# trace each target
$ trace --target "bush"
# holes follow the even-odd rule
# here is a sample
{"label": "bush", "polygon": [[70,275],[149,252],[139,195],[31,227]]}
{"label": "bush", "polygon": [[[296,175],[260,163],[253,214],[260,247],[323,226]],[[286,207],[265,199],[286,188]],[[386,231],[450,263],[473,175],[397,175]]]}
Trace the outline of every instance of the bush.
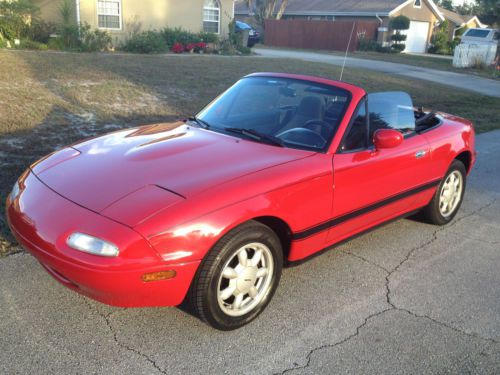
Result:
{"label": "bush", "polygon": [[62,38],[60,37],[53,37],[55,38],[50,38],[47,44],[48,49],[53,50],[64,50],[65,48],[64,42]]}
{"label": "bush", "polygon": [[398,32],[397,32],[391,36],[391,40],[395,42],[402,42],[406,41],[407,37],[407,35],[402,34]]}
{"label": "bush", "polygon": [[236,47],[236,48],[239,53],[243,55],[250,55],[252,52],[251,48],[250,48],[246,46],[240,46],[242,45]]}
{"label": "bush", "polygon": [[168,45],[160,32],[154,31],[146,31],[137,34],[126,40],[122,47],[123,51],[134,53],[160,53],[168,51]]}
{"label": "bush", "polygon": [[171,48],[175,43],[179,43],[183,45],[193,44],[202,41],[198,35],[194,33],[184,30],[180,28],[167,28],[169,27],[163,29],[160,33],[168,47]]}
{"label": "bush", "polygon": [[79,31],[79,27],[75,24],[64,24],[59,28],[59,32],[64,48],[62,49],[71,50],[76,50],[80,47]]}
{"label": "bush", "polygon": [[35,16],[39,9],[29,0],[18,0],[16,1],[0,1],[0,34],[4,39],[11,40],[20,38],[25,36],[29,27],[27,20],[36,18]]}
{"label": "bush", "polygon": [[367,39],[363,37],[364,38],[360,38],[358,42],[358,48],[356,48],[360,51],[377,51],[378,47],[379,47],[379,43],[372,39]]}
{"label": "bush", "polygon": [[34,19],[29,28],[27,37],[37,42],[47,44],[50,38],[50,35],[57,33],[57,25],[53,23],[46,22],[42,20],[38,20]]}
{"label": "bush", "polygon": [[453,44],[449,42],[448,37],[448,21],[445,21],[440,24],[438,28],[433,34],[431,41],[431,46],[428,51],[428,52],[436,54],[448,55],[453,53],[454,48]]}
{"label": "bush", "polygon": [[399,53],[403,51],[406,47],[406,45],[402,43],[393,43],[391,47],[393,51]]}
{"label": "bush", "polygon": [[405,16],[401,15],[391,19],[389,23],[389,27],[394,30],[408,30],[410,26],[410,19]]}
{"label": "bush", "polygon": [[80,27],[80,41],[81,43],[80,50],[84,52],[93,52],[106,51],[110,49],[112,41],[110,36],[108,32],[96,29],[92,31],[89,24],[85,23],[84,25]]}
{"label": "bush", "polygon": [[410,26],[410,19],[405,16],[401,15],[391,19],[389,23],[390,28],[395,31],[391,37],[391,39],[393,42],[391,47],[393,52],[397,52],[399,53],[403,51],[406,47],[404,43],[401,43],[406,40],[407,36],[401,33],[401,30],[408,30]]}
{"label": "bush", "polygon": [[0,37],[0,49],[3,48],[7,48],[7,41],[4,39]]}
{"label": "bush", "polygon": [[4,37],[4,38],[8,40],[12,40],[20,37],[26,33],[28,26],[23,20],[23,19],[14,15],[3,15],[0,19],[0,35]]}
{"label": "bush", "polygon": [[185,47],[180,43],[176,42],[177,43],[174,43],[171,49],[172,52],[179,54],[183,52],[184,52]]}
{"label": "bush", "polygon": [[219,37],[218,35],[214,33],[204,32],[200,32],[198,35],[199,42],[200,41],[206,43],[210,43],[217,44],[219,41]]}
{"label": "bush", "polygon": [[22,39],[19,45],[14,48],[18,49],[22,49],[39,50],[47,50],[48,48],[47,44],[37,42],[32,40],[26,39]]}

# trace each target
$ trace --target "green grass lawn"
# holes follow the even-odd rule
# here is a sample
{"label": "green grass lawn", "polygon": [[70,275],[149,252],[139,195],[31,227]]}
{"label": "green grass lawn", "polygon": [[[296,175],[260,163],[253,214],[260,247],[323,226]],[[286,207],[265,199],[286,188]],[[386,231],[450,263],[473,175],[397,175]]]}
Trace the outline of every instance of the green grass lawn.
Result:
{"label": "green grass lawn", "polygon": [[[258,71],[276,71],[307,74],[328,77],[338,77],[340,68],[325,64],[279,59],[265,59],[250,57],[231,57],[194,55],[168,56],[103,54],[72,54],[45,52],[11,51],[0,50],[0,199],[3,207],[6,197],[17,177],[34,161],[53,150],[80,139],[122,128],[160,121],[169,121],[186,117],[195,113],[217,95],[243,75]],[[368,91],[399,90],[408,91],[412,96],[415,104],[459,115],[473,120],[479,132],[500,128],[500,99],[483,96],[421,81],[399,78],[369,71],[349,69],[344,75],[346,81],[362,86]],[[6,226],[5,217],[0,215],[0,255],[12,250],[12,240]]]}

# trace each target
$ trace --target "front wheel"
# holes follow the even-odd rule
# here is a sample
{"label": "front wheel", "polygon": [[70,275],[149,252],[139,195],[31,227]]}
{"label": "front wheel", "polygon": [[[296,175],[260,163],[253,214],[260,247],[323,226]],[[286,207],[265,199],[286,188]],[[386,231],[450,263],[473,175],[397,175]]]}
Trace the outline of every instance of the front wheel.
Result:
{"label": "front wheel", "polygon": [[190,293],[190,301],[195,311],[201,319],[220,330],[233,330],[247,324],[258,316],[265,308],[271,299],[279,283],[283,261],[282,250],[280,240],[270,228],[257,222],[251,221],[233,230],[226,235],[213,247],[200,266],[192,285]]}
{"label": "front wheel", "polygon": [[440,225],[444,225],[450,222],[456,215],[461,205],[465,191],[466,181],[466,170],[464,164],[458,160],[454,160],[438,188],[432,200],[422,211],[426,220],[433,224]]}

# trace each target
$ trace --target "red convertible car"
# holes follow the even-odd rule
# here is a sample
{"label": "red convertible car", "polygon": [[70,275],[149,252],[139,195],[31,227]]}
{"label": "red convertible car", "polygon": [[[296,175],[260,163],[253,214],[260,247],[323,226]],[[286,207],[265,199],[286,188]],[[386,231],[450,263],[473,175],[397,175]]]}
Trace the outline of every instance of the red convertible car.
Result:
{"label": "red convertible car", "polygon": [[370,93],[350,84],[314,77],[284,74],[260,73],[245,76],[190,120],[171,124],[158,124],[120,131],[66,147],[33,164],[17,181],[7,201],[7,215],[11,230],[17,239],[56,280],[75,291],[106,304],[129,307],[152,306],[174,306],[188,300],[202,320],[221,330],[235,329],[253,320],[269,303],[278,285],[283,265],[302,260],[332,245],[389,220],[419,211],[432,223],[444,225],[453,219],[463,199],[467,175],[475,162],[474,131],[471,122],[455,116],[415,109],[408,94],[401,92]]}

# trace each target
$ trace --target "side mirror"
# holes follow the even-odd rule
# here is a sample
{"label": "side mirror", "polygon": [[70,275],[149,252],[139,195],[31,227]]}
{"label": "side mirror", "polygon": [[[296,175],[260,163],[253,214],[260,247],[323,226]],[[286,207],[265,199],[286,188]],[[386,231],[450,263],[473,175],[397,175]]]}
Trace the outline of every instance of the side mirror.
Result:
{"label": "side mirror", "polygon": [[393,148],[397,147],[402,144],[403,140],[403,135],[399,131],[392,129],[380,129],[375,131],[373,140],[376,149],[382,149]]}

